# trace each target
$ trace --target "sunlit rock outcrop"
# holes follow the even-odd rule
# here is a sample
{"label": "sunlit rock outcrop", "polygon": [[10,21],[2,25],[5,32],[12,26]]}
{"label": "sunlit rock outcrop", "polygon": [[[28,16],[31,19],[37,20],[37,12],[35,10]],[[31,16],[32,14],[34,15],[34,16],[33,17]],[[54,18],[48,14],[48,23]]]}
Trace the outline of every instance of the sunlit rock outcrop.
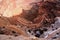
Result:
{"label": "sunlit rock outcrop", "polygon": [[[3,16],[10,17],[14,15],[18,15],[18,14],[22,13],[22,9],[29,10],[32,6],[31,7],[30,3],[35,2],[36,2],[36,0],[21,0],[23,1],[19,0],[1,0],[0,3],[0,14],[2,15],[3,13]],[[37,1],[37,2],[38,2],[39,1]]]}

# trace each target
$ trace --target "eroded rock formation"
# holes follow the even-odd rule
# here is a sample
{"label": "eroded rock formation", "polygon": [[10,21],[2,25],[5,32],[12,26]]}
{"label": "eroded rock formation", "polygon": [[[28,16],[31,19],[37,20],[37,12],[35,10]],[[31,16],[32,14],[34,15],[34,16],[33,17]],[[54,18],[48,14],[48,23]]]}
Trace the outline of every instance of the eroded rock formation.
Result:
{"label": "eroded rock formation", "polygon": [[[32,36],[28,33],[27,32],[26,30],[29,30],[29,29],[33,31],[36,31],[37,30],[41,33],[42,34],[39,34],[38,34],[35,32],[37,35],[33,35],[37,37],[39,36],[40,38],[40,35],[43,34],[44,32],[43,33],[44,30],[39,29],[39,31],[38,28],[46,27],[50,27],[52,23],[53,24],[56,20],[55,19],[56,17],[60,17],[60,2],[52,1],[40,1],[42,2],[32,3],[30,4],[33,5],[31,9],[29,10],[25,10],[23,9],[22,13],[19,15],[14,16],[10,17],[6,17],[2,16],[0,18],[0,34],[11,35],[18,36],[22,35],[28,37]],[[19,11],[17,12],[18,14],[20,10],[17,9]],[[13,12],[14,14],[16,10]],[[55,32],[54,30],[53,32]],[[9,12],[10,12],[10,11],[9,10]],[[59,28],[59,30],[60,30],[60,29]],[[47,30],[46,29],[46,31],[47,31]],[[29,31],[29,32],[30,32],[31,31]],[[50,35],[51,35],[51,34],[50,33]]]}

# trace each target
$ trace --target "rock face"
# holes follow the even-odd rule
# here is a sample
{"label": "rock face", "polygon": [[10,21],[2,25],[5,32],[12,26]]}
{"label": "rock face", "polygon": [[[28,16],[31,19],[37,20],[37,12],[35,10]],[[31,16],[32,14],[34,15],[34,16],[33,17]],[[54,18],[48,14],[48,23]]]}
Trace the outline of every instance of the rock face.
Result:
{"label": "rock face", "polygon": [[35,1],[37,0],[21,0],[23,1],[17,0],[8,0],[4,1],[6,0],[1,0],[0,2],[0,6],[1,10],[0,8],[0,14],[3,14],[3,16],[10,17],[14,15],[18,15],[18,14],[22,13],[22,9],[29,10],[32,6],[31,7],[30,3],[39,1],[40,0]]}
{"label": "rock face", "polygon": [[[27,1],[21,0],[23,1],[17,0],[18,1],[14,0],[8,0],[10,1],[6,0],[7,1],[3,0],[0,2],[1,4],[0,5],[1,5],[0,9],[1,7],[0,12],[1,12],[0,19],[0,32],[1,36],[0,34],[0,40],[59,40],[60,38],[60,2],[56,1],[51,1],[47,0],[49,1],[45,0],[37,2],[34,0],[33,1],[31,0],[30,1],[26,0]],[[31,4],[33,6],[30,6]],[[30,5],[28,5],[29,3]],[[34,3],[31,3],[32,2]],[[28,9],[30,10],[27,10]]]}

